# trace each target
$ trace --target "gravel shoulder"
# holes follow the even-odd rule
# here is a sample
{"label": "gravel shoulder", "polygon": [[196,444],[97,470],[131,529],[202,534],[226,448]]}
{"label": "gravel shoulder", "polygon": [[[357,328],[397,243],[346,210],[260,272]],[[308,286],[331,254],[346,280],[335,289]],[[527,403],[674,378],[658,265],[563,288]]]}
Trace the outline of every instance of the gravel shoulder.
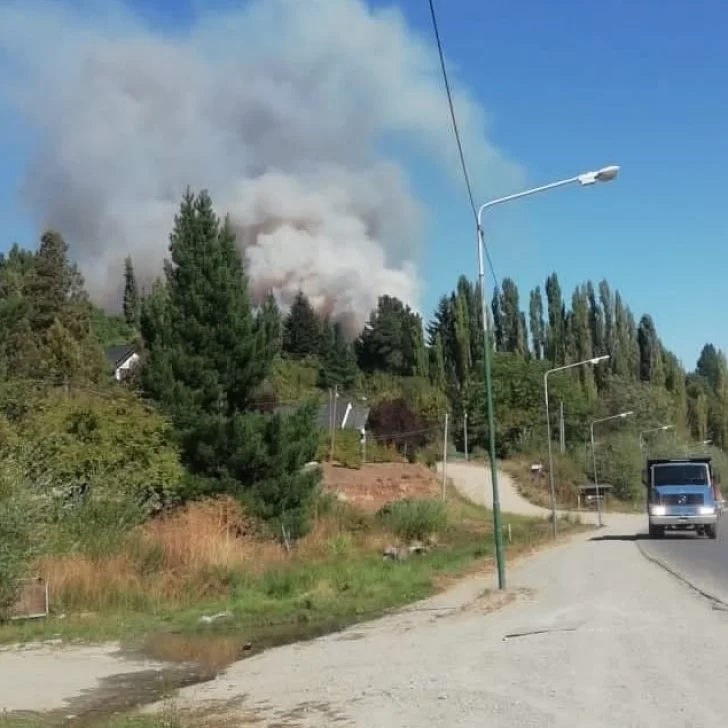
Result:
{"label": "gravel shoulder", "polygon": [[505,595],[491,592],[492,576],[471,580],[460,589],[387,618],[315,641],[276,649],[232,666],[215,681],[180,692],[179,707],[212,705],[237,699],[263,726],[320,727],[326,726],[459,727],[504,726],[510,728],[540,727],[687,726],[724,727],[728,700],[724,686],[724,668],[728,652],[728,616],[639,554],[632,533],[612,526],[542,552],[509,571],[509,590]]}

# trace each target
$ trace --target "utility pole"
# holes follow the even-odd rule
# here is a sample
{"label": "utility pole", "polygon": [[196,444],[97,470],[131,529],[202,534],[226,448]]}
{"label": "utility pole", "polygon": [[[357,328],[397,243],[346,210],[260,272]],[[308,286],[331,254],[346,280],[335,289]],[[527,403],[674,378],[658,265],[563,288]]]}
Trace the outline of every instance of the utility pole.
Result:
{"label": "utility pole", "polygon": [[468,455],[468,414],[466,410],[464,413],[464,447],[465,459],[467,462],[469,458]]}
{"label": "utility pole", "polygon": [[447,467],[448,437],[448,422],[449,416],[447,412],[445,413],[444,430],[443,459],[442,489],[442,499],[445,500],[446,494]]}
{"label": "utility pole", "polygon": [[333,390],[332,397],[331,417],[332,421],[331,431],[330,452],[330,459],[332,462],[334,458],[335,440],[335,434],[337,425],[338,393],[338,385],[335,385]]}
{"label": "utility pole", "polygon": [[328,391],[329,417],[329,424],[328,422],[329,430],[330,449],[329,452],[329,461],[333,460],[332,459],[332,448],[331,443],[334,417],[332,401],[332,393],[333,391],[330,387]]}
{"label": "utility pole", "polygon": [[562,455],[565,454],[565,434],[564,411],[564,405],[563,400],[560,403],[560,451]]}

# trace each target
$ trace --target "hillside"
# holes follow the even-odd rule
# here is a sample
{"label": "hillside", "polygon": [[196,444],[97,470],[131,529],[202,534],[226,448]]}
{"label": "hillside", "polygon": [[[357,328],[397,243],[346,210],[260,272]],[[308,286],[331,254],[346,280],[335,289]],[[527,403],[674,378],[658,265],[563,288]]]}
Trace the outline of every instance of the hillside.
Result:
{"label": "hillside", "polygon": [[[428,323],[398,299],[382,294],[363,331],[352,331],[350,319],[335,320],[316,311],[302,291],[284,313],[272,295],[257,300],[228,222],[217,217],[207,193],[186,194],[173,228],[165,274],[145,294],[139,290],[131,257],[125,261],[122,310],[109,315],[92,305],[61,233],[47,230],[35,251],[14,246],[0,259],[0,427],[4,433],[0,447],[0,529],[8,545],[0,581],[9,585],[43,554],[72,551],[90,554],[123,543],[131,531],[150,518],[200,499],[231,496],[276,539],[305,537],[319,513],[320,472],[304,467],[312,458],[330,458],[330,439],[318,409],[334,395],[369,408],[366,461],[419,460],[431,467],[442,454],[446,412],[450,450],[464,448],[466,413],[470,454],[482,455],[487,445],[483,393],[483,343],[477,289],[464,277],[442,298]],[[649,453],[709,449],[723,468],[728,434],[728,369],[724,353],[707,344],[693,372],[686,372],[659,337],[649,314],[637,318],[606,281],[579,286],[566,301],[554,272],[528,296],[528,314],[522,310],[516,282],[505,278],[490,305],[496,350],[493,364],[497,454],[524,464],[546,457],[542,375],[550,368],[608,353],[610,362],[554,375],[550,382],[554,434],[559,432],[558,413],[563,402],[566,453],[556,455],[559,496],[564,503],[573,499],[573,487],[591,476],[588,425],[596,418],[631,409],[635,416],[598,431],[598,469],[620,500],[632,501],[641,496],[639,431],[669,424],[673,429],[646,437]],[[132,341],[138,345],[142,363],[124,383],[115,382],[103,352],[107,346]],[[360,469],[363,457],[357,430],[338,433],[333,458],[346,467]],[[421,495],[435,494],[425,478]]]}

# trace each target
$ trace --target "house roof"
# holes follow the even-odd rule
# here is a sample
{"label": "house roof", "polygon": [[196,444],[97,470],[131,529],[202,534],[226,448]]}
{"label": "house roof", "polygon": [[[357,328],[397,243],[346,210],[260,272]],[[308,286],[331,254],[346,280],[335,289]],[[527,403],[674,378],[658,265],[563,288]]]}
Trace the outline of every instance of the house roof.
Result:
{"label": "house roof", "polygon": [[352,399],[346,398],[338,398],[333,408],[329,403],[325,403],[320,406],[318,420],[320,426],[327,428],[330,426],[332,411],[334,415],[337,428],[349,430],[359,430],[365,427],[370,411],[369,407]]}
{"label": "house roof", "polygon": [[122,344],[120,345],[112,346],[106,350],[106,357],[115,368],[120,366],[136,353],[135,348],[133,344]]}
{"label": "house roof", "polygon": [[[370,408],[362,403],[350,398],[339,398],[333,408],[337,429],[352,430],[360,430],[365,427],[369,416]],[[331,423],[332,407],[328,402],[320,405],[317,415],[317,423],[321,428],[328,429]],[[298,408],[294,405],[284,405],[276,408],[275,412],[283,414],[290,414]]]}

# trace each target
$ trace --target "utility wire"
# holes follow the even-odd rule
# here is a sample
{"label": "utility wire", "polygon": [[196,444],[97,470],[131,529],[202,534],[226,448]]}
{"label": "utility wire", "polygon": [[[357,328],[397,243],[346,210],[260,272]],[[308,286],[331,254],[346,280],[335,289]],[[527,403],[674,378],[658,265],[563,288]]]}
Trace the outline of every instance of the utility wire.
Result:
{"label": "utility wire", "polygon": [[[477,215],[477,209],[473,194],[472,187],[465,158],[452,96],[439,30],[437,18],[433,0],[429,0],[429,5],[432,24],[435,37],[442,74],[446,92],[453,130],[458,150],[461,168],[466,186],[469,202],[476,225],[478,224]],[[496,274],[488,248],[484,245],[485,255],[492,275],[495,281],[495,289],[499,289],[499,279]]]}

